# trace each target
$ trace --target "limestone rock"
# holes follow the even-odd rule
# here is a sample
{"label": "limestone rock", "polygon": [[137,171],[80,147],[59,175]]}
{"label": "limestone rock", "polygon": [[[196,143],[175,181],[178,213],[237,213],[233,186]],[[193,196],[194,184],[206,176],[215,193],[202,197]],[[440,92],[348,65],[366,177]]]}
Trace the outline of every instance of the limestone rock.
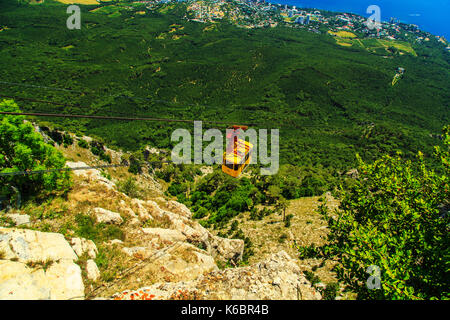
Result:
{"label": "limestone rock", "polygon": [[87,278],[93,281],[97,281],[100,276],[100,272],[94,260],[90,259],[89,259],[86,264],[86,268]]}
{"label": "limestone rock", "polygon": [[184,236],[181,232],[177,230],[158,228],[143,228],[142,231],[146,234],[158,237],[163,241],[170,242],[184,241],[186,240],[186,236]]}
{"label": "limestone rock", "polygon": [[114,240],[109,240],[107,243],[107,244],[112,245],[118,245],[123,244],[123,241],[119,239],[112,239]]}
{"label": "limestone rock", "polygon": [[0,262],[0,299],[84,299],[84,287],[79,266],[73,262],[78,258],[74,251],[61,234],[53,233],[48,233],[24,229],[6,228],[0,228],[0,250],[4,253]]}
{"label": "limestone rock", "polygon": [[160,203],[164,204],[162,205],[167,205],[168,202],[165,198],[161,197],[157,197],[156,199],[155,197],[155,202]]}
{"label": "limestone rock", "polygon": [[126,247],[122,248],[122,251],[128,255],[132,257],[143,259],[146,259],[152,255],[153,251],[152,249],[148,247],[137,246],[135,247]]}
{"label": "limestone rock", "polygon": [[[83,169],[79,170],[73,170],[74,175],[86,178],[92,181],[95,181],[103,185],[107,188],[111,190],[115,188],[116,188],[116,186],[113,182],[102,176],[100,171],[96,169]],[[80,168],[90,167],[90,166],[83,162],[73,162],[67,161],[66,166],[73,169]]]}
{"label": "limestone rock", "polygon": [[86,252],[91,259],[95,259],[98,252],[98,250],[94,242],[93,241],[82,238],[72,238],[71,240],[71,244],[73,249],[77,255],[79,257],[80,257]]}
{"label": "limestone rock", "polygon": [[54,233],[48,233],[24,229],[6,228],[0,228],[0,251],[4,251],[4,259],[10,260],[13,259],[23,263],[32,262],[55,261],[65,259],[72,261],[76,260],[77,256],[62,234]]}
{"label": "limestone rock", "polygon": [[141,221],[137,218],[132,218],[129,223],[130,226],[135,227],[139,227],[141,225]]}
{"label": "limestone rock", "polygon": [[63,260],[58,263],[52,264],[45,273],[49,287],[51,288],[51,295],[50,299],[62,300],[71,299],[84,299],[84,285],[82,279],[81,270],[78,265],[66,260]]}
{"label": "limestone rock", "polygon": [[[161,215],[170,222],[172,228],[181,232],[186,237],[186,241],[192,243],[201,244],[206,247],[209,254],[215,258],[219,258],[225,260],[232,260],[236,262],[241,261],[244,248],[244,241],[239,239],[228,239],[215,236],[197,222],[192,221],[190,218],[170,211],[161,210]],[[182,210],[183,206],[178,206],[175,201],[172,201],[172,208],[177,205],[178,210]]]}
{"label": "limestone rock", "polygon": [[225,260],[231,260],[237,262],[241,260],[244,248],[244,241],[240,239],[229,239],[223,238],[216,236],[211,236],[209,240],[209,245],[208,249],[214,257],[219,257]]}
{"label": "limestone rock", "polygon": [[194,243],[202,243],[206,245],[207,242],[210,237],[213,237],[211,233],[200,225],[189,226],[185,224],[183,224],[179,227],[181,227],[181,232],[185,235],[189,242]]}
{"label": "limestone rock", "polygon": [[24,263],[4,260],[0,260],[0,300],[32,300],[51,299],[51,288],[46,284],[45,273],[42,269],[36,271],[31,268],[27,267]]}
{"label": "limestone rock", "polygon": [[129,216],[133,218],[137,218],[137,216],[131,208],[127,207],[127,206],[125,202],[126,201],[120,200],[121,210]]}
{"label": "limestone rock", "polygon": [[131,203],[135,209],[135,213],[136,211],[138,215],[140,220],[143,221],[152,220],[153,218],[152,216],[144,205],[146,203],[142,200],[138,199],[132,199]]}
{"label": "limestone rock", "polygon": [[108,210],[101,208],[94,208],[93,210],[97,220],[97,222],[102,223],[115,224],[119,224],[123,223],[123,219],[121,217],[119,213]]}
{"label": "limestone rock", "polygon": [[154,295],[154,299],[212,299],[243,300],[316,300],[321,299],[320,293],[315,290],[306,279],[297,265],[294,259],[290,258],[286,252],[282,251],[271,256],[265,261],[250,266],[211,272],[191,281],[158,283],[133,291],[125,291],[112,296],[117,299],[130,299],[132,294],[134,299],[146,298],[142,295]]}
{"label": "limestone rock", "polygon": [[87,136],[83,136],[82,139],[89,143],[91,143],[93,140],[91,137]]}
{"label": "limestone rock", "polygon": [[31,224],[30,223],[30,216],[25,214],[6,214],[5,216],[9,218],[13,221],[16,226],[27,225]]}
{"label": "limestone rock", "polygon": [[185,280],[193,280],[206,273],[219,270],[212,256],[208,255],[207,253],[188,243],[180,243],[180,245],[174,250],[166,254],[158,259],[158,263],[171,273]]}
{"label": "limestone rock", "polygon": [[[225,260],[232,260],[236,262],[241,260],[244,248],[244,241],[239,239],[227,239],[215,236],[197,222],[192,221],[190,218],[170,211],[161,210],[161,215],[170,222],[171,228],[180,231],[185,237],[187,242],[205,245],[209,253],[215,258],[219,258]],[[178,210],[182,210],[182,206],[175,205],[176,201],[172,201],[172,207],[177,206]]]}
{"label": "limestone rock", "polygon": [[181,215],[188,218],[191,218],[192,214],[190,210],[188,209],[186,205],[183,204],[176,201],[171,200],[169,201],[168,201],[167,205],[170,211]]}
{"label": "limestone rock", "polygon": [[148,212],[154,217],[161,217],[163,211],[155,201],[151,200],[150,200],[145,201],[145,202]]}

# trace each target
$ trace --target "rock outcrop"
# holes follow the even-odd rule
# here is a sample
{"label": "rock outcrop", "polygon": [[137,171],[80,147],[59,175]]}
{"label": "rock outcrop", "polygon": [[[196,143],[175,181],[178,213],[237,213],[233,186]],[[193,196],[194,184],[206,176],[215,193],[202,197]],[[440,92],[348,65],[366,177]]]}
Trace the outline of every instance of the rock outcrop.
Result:
{"label": "rock outcrop", "polygon": [[146,234],[158,237],[161,241],[166,242],[186,241],[186,236],[180,231],[171,229],[155,228],[143,228],[142,231]]}
{"label": "rock outcrop", "polygon": [[306,279],[294,259],[290,258],[286,252],[282,251],[269,257],[267,260],[248,267],[243,267],[211,272],[191,281],[181,282],[159,283],[133,291],[125,291],[113,295],[112,299],[123,300],[154,299],[206,299],[249,300],[316,300],[321,299],[320,293],[316,291]]}
{"label": "rock outcrop", "polygon": [[64,238],[62,234],[54,233],[47,233],[24,229],[8,228],[0,228],[0,249],[3,253],[3,259],[17,261],[21,263],[49,261],[68,260],[73,261],[77,260],[77,256],[69,244]]}
{"label": "rock outcrop", "polygon": [[84,299],[84,285],[82,279],[80,267],[74,263],[77,259],[75,252],[61,234],[40,232],[31,230],[10,228],[0,228],[0,299]]}
{"label": "rock outcrop", "polygon": [[226,261],[230,260],[236,262],[240,261],[242,258],[244,247],[244,241],[240,239],[228,239],[210,235],[207,243],[209,252],[214,256],[219,257]]}
{"label": "rock outcrop", "polygon": [[16,226],[22,226],[29,225],[31,224],[30,217],[29,215],[23,214],[16,214],[12,213],[10,214],[5,214],[5,218],[6,217],[12,220],[12,221],[15,225]]}
{"label": "rock outcrop", "polygon": [[88,240],[83,238],[72,238],[71,241],[71,245],[73,250],[74,250],[78,257],[80,257],[85,253],[89,254],[88,255],[91,259],[95,259],[97,255],[98,251],[98,250],[95,244],[92,240]]}
{"label": "rock outcrop", "polygon": [[86,270],[87,278],[93,281],[97,281],[100,277],[100,272],[94,260],[90,259],[86,261]]}
{"label": "rock outcrop", "polygon": [[167,204],[168,208],[170,211],[183,216],[187,218],[191,218],[192,214],[190,210],[186,207],[187,206],[176,201],[170,200]]}
{"label": "rock outcrop", "polygon": [[80,168],[89,168],[90,166],[83,162],[73,162],[67,161],[66,164],[67,167],[74,169],[72,172],[75,174],[73,175],[85,177],[92,181],[96,181],[104,186],[109,189],[114,189],[117,187],[116,186],[113,182],[102,176],[100,171],[96,169],[84,169],[80,170]]}
{"label": "rock outcrop", "polygon": [[[162,188],[149,173],[139,176],[139,186],[156,191],[145,195],[152,200],[135,199],[119,191],[114,183],[105,177],[96,169],[73,170],[76,187],[69,192],[67,210],[71,214],[65,214],[63,221],[32,220],[33,226],[39,228],[41,223],[48,223],[55,230],[60,230],[61,222],[73,227],[64,234],[71,238],[69,243],[62,234],[14,228],[0,228],[0,299],[84,299],[84,278],[89,299],[94,282],[101,284],[108,279],[122,279],[112,288],[105,287],[108,295],[122,290],[113,297],[119,299],[133,299],[144,298],[169,299],[320,299],[320,295],[305,278],[295,261],[284,252],[272,255],[265,261],[247,267],[219,270],[217,263],[230,261],[237,265],[242,258],[245,241],[238,239],[228,239],[216,236],[191,217],[192,213],[187,206],[179,202],[162,198]],[[73,216],[79,213],[93,217],[91,232],[81,233],[75,226],[78,222]],[[18,225],[30,226],[30,216],[18,214],[10,217]],[[84,168],[89,166],[83,162],[66,162],[69,168]],[[103,259],[108,259],[108,268],[95,262],[100,250]],[[133,288],[144,287],[136,291],[121,291],[126,288]],[[97,241],[80,238],[80,233]],[[120,161],[120,154],[114,154],[115,161]],[[83,267],[83,273],[78,265],[77,261]],[[120,263],[120,271],[114,270]],[[147,288],[143,286],[157,282]]]}
{"label": "rock outcrop", "polygon": [[98,223],[117,224],[119,225],[123,223],[123,220],[119,213],[108,210],[101,208],[94,208],[93,211],[95,215],[96,219]]}
{"label": "rock outcrop", "polygon": [[[231,260],[237,263],[241,260],[244,248],[244,241],[239,239],[227,239],[216,236],[191,218],[192,213],[184,204],[171,200],[163,203],[166,208],[161,208],[155,201],[147,200],[132,199],[131,204],[132,208],[128,208],[123,204],[122,212],[136,212],[138,217],[132,219],[130,223],[135,227],[139,226],[140,224],[150,220],[156,223],[160,222],[165,224],[164,228],[142,228],[140,232],[152,238],[157,236],[163,243],[170,244],[176,242],[186,242],[205,249],[213,258],[227,261]],[[140,220],[134,223],[133,219]],[[150,250],[141,249],[142,252]],[[153,244],[148,243],[153,247]]]}

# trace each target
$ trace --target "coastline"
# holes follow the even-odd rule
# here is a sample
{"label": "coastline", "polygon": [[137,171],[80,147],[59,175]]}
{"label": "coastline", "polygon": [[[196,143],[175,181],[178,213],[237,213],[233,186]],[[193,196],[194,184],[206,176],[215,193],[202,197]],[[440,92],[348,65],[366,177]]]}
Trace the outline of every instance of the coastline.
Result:
{"label": "coastline", "polygon": [[[446,12],[445,7],[447,6],[450,11],[450,4],[448,3],[444,4],[444,8],[439,7],[438,9],[434,10],[428,8],[423,12],[424,9],[416,8],[412,4],[411,9],[400,12],[395,12],[398,8],[385,2],[384,0],[380,0],[378,3],[382,10],[382,16],[381,20],[384,22],[388,22],[391,17],[395,17],[401,22],[407,24],[415,24],[419,26],[421,30],[425,31],[437,36],[443,36],[448,40],[450,37],[450,28],[443,27],[447,19],[442,12]],[[371,16],[365,12],[368,5],[357,0],[358,4],[349,4],[350,1],[333,2],[333,4],[330,4],[331,1],[323,0],[274,0],[266,2],[276,5],[278,4],[292,6],[296,6],[299,8],[303,8],[323,10],[340,13],[350,13],[366,17]],[[419,6],[419,2],[411,1],[414,5]],[[384,6],[388,8],[387,10],[383,10]],[[318,5],[311,5],[312,2]],[[433,16],[429,15],[432,11]],[[411,0],[407,2],[410,4]],[[338,8],[340,5],[342,9]]]}

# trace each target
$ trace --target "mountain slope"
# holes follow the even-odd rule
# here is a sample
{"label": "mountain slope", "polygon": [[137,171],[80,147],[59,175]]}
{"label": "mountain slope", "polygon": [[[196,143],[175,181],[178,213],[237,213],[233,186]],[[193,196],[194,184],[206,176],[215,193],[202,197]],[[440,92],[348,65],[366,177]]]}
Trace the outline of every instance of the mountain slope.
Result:
{"label": "mountain slope", "polygon": [[[220,271],[218,267],[226,262],[236,264],[241,260],[245,241],[218,237],[191,218],[192,213],[186,206],[165,197],[161,186],[150,171],[136,177],[139,186],[145,186],[145,192],[140,194],[141,199],[131,197],[121,192],[121,181],[131,175],[123,168],[109,168],[101,171],[95,169],[73,170],[73,185],[65,194],[55,194],[44,199],[28,199],[19,211],[12,209],[0,215],[0,297],[11,299],[85,299],[117,297],[114,293],[126,291],[129,299],[132,291],[144,286],[153,286],[149,297],[165,286],[173,291],[155,298],[184,298],[176,295],[179,290],[196,291],[194,298],[205,299],[224,298],[226,293],[231,293],[233,298],[242,298],[248,295],[254,299],[320,299],[320,294],[311,286],[294,259],[281,250],[257,265],[243,268],[234,268]],[[72,169],[105,163],[80,146],[76,142],[90,138],[72,136],[75,143],[67,146],[57,146],[70,161],[65,164]],[[237,283],[233,279],[245,276],[259,289],[255,292],[247,282]],[[20,281],[33,281],[26,292],[20,289]],[[124,156],[122,152],[107,149],[107,153],[113,158]],[[53,281],[54,277],[59,277],[68,281]],[[50,137],[42,133],[47,141],[52,142]],[[211,287],[207,290],[204,286],[205,281]],[[298,287],[302,292],[302,296],[298,296]]]}
{"label": "mountain slope", "polygon": [[[339,46],[331,36],[278,26],[267,29],[242,29],[226,22],[202,23],[185,20],[186,4],[161,5],[142,14],[139,6],[129,10],[120,9],[120,15],[110,15],[94,10],[96,6],[82,6],[83,26],[81,30],[65,29],[66,14],[63,6],[50,1],[42,5],[18,6],[2,1],[1,19],[8,28],[0,34],[1,65],[4,72],[1,95],[63,103],[59,105],[24,100],[24,111],[63,112],[77,114],[118,115],[212,120],[223,119],[230,123],[257,123],[256,128],[281,128],[281,162],[299,165],[320,165],[337,169],[350,169],[354,164],[354,153],[359,152],[365,159],[374,159],[378,154],[400,150],[410,155],[419,149],[429,153],[436,140],[429,134],[437,134],[448,121],[449,83],[448,55],[422,47],[415,48],[420,56],[404,55],[374,54],[358,48]],[[107,142],[133,151],[147,144],[170,149],[170,134],[177,126],[192,129],[189,125],[173,125],[169,123],[121,122],[106,120],[47,119],[73,131],[80,131],[103,137]],[[399,65],[406,69],[405,77],[393,88],[391,82]],[[53,90],[46,87],[58,87],[74,91]],[[22,83],[26,87],[13,84]]]}

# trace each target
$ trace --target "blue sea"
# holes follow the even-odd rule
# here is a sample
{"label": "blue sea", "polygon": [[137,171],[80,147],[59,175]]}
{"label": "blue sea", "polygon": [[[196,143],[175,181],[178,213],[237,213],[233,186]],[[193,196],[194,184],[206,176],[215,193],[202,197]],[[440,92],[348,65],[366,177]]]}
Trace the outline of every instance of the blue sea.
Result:
{"label": "blue sea", "polygon": [[381,21],[389,21],[392,16],[405,23],[416,24],[423,30],[431,33],[435,35],[444,36],[448,41],[450,37],[449,17],[450,13],[450,0],[269,0],[269,2],[274,3],[286,4],[299,7],[308,8],[314,8],[332,11],[353,13],[368,17],[372,15],[365,12],[370,5],[378,5],[381,10]]}

